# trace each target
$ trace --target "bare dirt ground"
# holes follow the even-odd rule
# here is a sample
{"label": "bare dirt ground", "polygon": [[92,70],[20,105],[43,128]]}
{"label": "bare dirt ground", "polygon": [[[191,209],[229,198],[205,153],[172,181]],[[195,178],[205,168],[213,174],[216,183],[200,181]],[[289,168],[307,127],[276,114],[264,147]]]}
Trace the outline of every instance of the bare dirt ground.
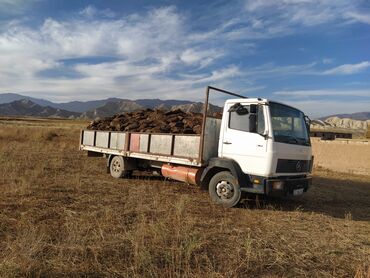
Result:
{"label": "bare dirt ground", "polygon": [[0,118],[0,277],[188,277],[370,277],[370,177],[344,174],[319,170],[314,171],[314,185],[308,193],[298,198],[262,200],[258,203],[252,201],[235,209],[224,209],[211,204],[207,193],[194,186],[144,176],[126,180],[115,180],[105,173],[105,160],[101,158],[87,158],[85,153],[78,151],[79,129],[87,123],[67,121],[24,120],[12,121]]}

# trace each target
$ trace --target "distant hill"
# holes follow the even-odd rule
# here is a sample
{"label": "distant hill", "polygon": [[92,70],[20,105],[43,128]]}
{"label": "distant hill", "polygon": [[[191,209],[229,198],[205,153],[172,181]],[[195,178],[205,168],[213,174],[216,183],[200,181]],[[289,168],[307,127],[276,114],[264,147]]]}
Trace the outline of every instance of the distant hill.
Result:
{"label": "distant hill", "polygon": [[124,100],[118,100],[120,101],[115,101],[109,102],[102,106],[82,113],[81,118],[90,119],[102,118],[110,116],[112,116],[115,114],[126,112],[129,112],[137,110],[145,109],[145,107],[140,105],[134,101]]}
{"label": "distant hill", "polygon": [[72,112],[61,109],[54,108],[49,106],[42,106],[33,102],[28,99],[23,99],[21,100],[17,100],[10,103],[6,103],[0,104],[0,115],[5,116],[24,116],[45,117],[68,118],[78,118],[80,115],[80,113]]}
{"label": "distant hill", "polygon": [[46,100],[45,99],[35,98],[23,95],[12,93],[6,93],[4,94],[0,94],[0,104],[6,103],[10,103],[14,101],[26,99],[30,100],[34,103],[43,106],[47,106],[52,107],[58,109],[69,110],[67,111],[77,112],[81,113],[104,105],[108,102],[122,100],[118,98],[110,98],[101,100],[85,101],[86,102],[80,101],[74,101],[61,103],[57,103]]}
{"label": "distant hill", "polygon": [[331,126],[339,128],[353,129],[357,130],[361,129],[362,130],[366,130],[370,122],[370,120],[364,121],[351,119],[349,118],[330,117],[326,119],[325,122],[330,124]]}
{"label": "distant hill", "polygon": [[370,125],[370,112],[356,112],[358,113],[344,114],[338,114],[324,117],[311,121],[311,127],[315,129],[322,129],[329,130],[335,128],[346,130],[361,131],[365,131]]}
{"label": "distant hill", "polygon": [[337,131],[349,132],[354,133],[364,133],[370,126],[370,120],[365,121],[355,120],[347,118],[330,117],[323,121],[324,120],[311,120],[311,129],[314,130]]}
{"label": "distant hill", "polygon": [[44,99],[36,98],[31,97],[13,93],[2,93],[4,94],[0,94],[0,104],[9,103],[16,101],[27,99],[27,100],[31,100],[33,103],[38,104],[42,106],[48,106],[53,107],[54,103],[50,101]]}
{"label": "distant hill", "polygon": [[78,112],[82,113],[96,108],[104,105],[109,102],[119,101],[122,99],[116,98],[110,98],[101,100],[85,101],[86,102],[78,101],[74,101],[62,103],[53,103],[52,107],[62,109],[68,110],[69,111]]}
{"label": "distant hill", "polygon": [[358,120],[363,121],[370,120],[370,112],[355,112],[357,113],[345,114],[340,114],[332,115],[324,117],[318,118],[321,120],[325,120],[329,118],[336,117],[342,119],[346,118],[349,119]]}

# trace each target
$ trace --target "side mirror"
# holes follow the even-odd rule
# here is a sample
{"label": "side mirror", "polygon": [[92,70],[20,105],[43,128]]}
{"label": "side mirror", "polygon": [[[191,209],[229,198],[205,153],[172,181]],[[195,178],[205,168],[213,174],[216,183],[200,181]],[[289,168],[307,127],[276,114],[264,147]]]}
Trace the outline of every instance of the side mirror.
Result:
{"label": "side mirror", "polygon": [[253,114],[257,114],[257,109],[259,107],[255,104],[251,104],[250,107],[250,113]]}
{"label": "side mirror", "polygon": [[255,114],[250,114],[249,117],[249,132],[253,133],[257,133],[257,115]]}
{"label": "side mirror", "polygon": [[245,115],[249,114],[249,112],[247,108],[239,103],[236,103],[230,107],[228,111],[229,112],[235,112],[239,115]]}
{"label": "side mirror", "polygon": [[310,129],[311,119],[307,116],[305,115],[304,117],[308,133],[310,133]]}

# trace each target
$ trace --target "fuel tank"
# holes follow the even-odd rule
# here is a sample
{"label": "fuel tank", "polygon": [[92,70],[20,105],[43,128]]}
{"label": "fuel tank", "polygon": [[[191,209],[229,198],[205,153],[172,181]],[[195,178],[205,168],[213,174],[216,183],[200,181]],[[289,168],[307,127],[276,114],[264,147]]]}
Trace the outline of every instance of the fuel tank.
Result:
{"label": "fuel tank", "polygon": [[202,174],[204,168],[194,168],[182,166],[176,166],[167,164],[163,164],[161,168],[161,172],[164,177],[166,177],[170,178],[174,180],[181,181],[185,182],[189,184],[199,185],[200,183],[201,174]]}

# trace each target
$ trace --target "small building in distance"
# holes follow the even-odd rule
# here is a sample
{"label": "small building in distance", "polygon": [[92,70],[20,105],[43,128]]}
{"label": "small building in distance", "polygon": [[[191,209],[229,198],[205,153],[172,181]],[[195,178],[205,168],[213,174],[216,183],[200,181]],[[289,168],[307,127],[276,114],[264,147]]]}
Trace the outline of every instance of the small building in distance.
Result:
{"label": "small building in distance", "polygon": [[323,140],[335,140],[336,138],[351,139],[353,138],[353,134],[349,132],[340,132],[334,131],[316,130],[311,130],[310,135],[312,137],[319,137]]}

